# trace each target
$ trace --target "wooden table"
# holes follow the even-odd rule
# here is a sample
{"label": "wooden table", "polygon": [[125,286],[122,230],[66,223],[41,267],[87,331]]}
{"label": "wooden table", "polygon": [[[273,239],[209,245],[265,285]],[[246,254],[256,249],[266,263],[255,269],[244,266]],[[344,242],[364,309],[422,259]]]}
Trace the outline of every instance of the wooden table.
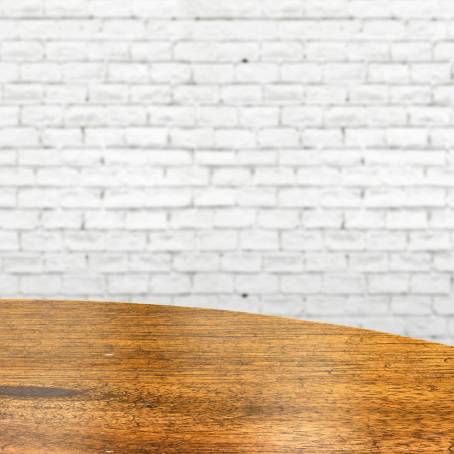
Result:
{"label": "wooden table", "polygon": [[329,453],[454,454],[454,348],[363,330],[278,318],[222,311],[130,304],[74,302],[0,301],[0,454],[141,454],[148,453],[171,454]]}

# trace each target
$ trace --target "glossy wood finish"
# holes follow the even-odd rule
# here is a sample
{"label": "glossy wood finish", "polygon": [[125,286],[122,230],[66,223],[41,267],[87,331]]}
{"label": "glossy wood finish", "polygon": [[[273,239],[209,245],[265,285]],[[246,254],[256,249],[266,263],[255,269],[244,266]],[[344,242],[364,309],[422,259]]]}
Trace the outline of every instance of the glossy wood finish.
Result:
{"label": "glossy wood finish", "polygon": [[454,348],[374,332],[286,319],[220,311],[145,305],[107,303],[16,301],[0,301],[0,454],[130,454],[157,453],[161,454],[338,453],[421,453],[448,454],[454,452]]}

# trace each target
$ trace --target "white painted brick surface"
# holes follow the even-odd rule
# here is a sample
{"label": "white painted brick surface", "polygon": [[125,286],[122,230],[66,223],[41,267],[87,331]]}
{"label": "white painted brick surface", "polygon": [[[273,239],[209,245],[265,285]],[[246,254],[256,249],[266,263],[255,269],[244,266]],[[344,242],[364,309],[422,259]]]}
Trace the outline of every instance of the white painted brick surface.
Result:
{"label": "white painted brick surface", "polygon": [[454,343],[454,146],[453,73],[454,3],[449,0],[278,0],[130,0],[0,0],[0,292],[6,297],[90,298],[225,308],[337,322]]}

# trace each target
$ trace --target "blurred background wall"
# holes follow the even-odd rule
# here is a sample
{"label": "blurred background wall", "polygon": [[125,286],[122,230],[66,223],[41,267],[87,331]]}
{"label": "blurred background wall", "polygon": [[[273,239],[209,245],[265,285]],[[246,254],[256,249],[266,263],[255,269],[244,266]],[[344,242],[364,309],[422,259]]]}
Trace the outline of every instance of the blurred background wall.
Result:
{"label": "blurred background wall", "polygon": [[0,0],[0,292],[3,297],[108,299],[232,309],[343,323],[454,343],[453,254],[454,222],[454,140],[453,115],[454,1],[448,0],[68,0]]}

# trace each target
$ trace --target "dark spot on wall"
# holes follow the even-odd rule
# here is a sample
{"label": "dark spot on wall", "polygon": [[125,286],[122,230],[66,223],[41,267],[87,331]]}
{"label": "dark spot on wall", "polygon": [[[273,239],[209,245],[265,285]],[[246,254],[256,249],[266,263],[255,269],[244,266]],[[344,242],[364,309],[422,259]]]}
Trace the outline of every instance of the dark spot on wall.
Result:
{"label": "dark spot on wall", "polygon": [[246,63],[245,64],[249,63],[249,60],[247,58],[243,58],[242,61],[242,63]]}
{"label": "dark spot on wall", "polygon": [[248,298],[249,295],[246,293],[244,293],[240,296],[242,296],[242,298]]}

